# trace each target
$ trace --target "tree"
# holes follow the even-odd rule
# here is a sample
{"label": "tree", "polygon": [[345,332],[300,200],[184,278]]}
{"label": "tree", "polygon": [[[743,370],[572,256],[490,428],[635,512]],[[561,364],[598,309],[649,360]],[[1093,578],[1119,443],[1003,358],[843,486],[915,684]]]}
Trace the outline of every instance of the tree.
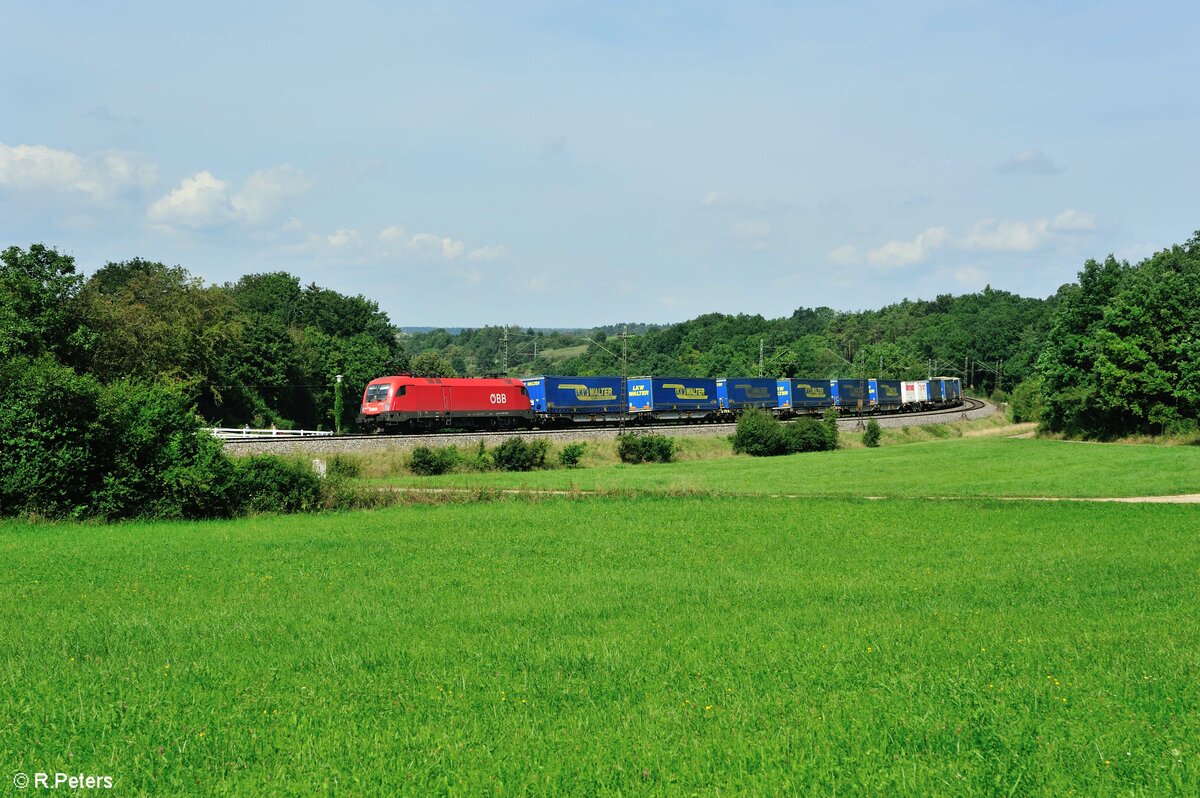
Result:
{"label": "tree", "polygon": [[232,384],[226,373],[230,354],[240,352],[243,329],[230,296],[222,287],[207,287],[181,267],[137,259],[102,266],[87,282],[81,294],[84,315],[97,337],[87,362],[87,371],[105,383],[126,379],[142,381],[169,380],[190,385],[191,397],[206,418],[220,417],[224,400],[224,386]]}
{"label": "tree", "polygon": [[413,357],[411,361],[411,370],[414,376],[433,378],[443,378],[456,376],[453,366],[440,352],[424,352]]}
{"label": "tree", "polygon": [[862,438],[864,445],[870,448],[875,448],[879,446],[882,433],[881,427],[876,419],[872,418],[868,422]]}
{"label": "tree", "polygon": [[1042,419],[1049,429],[1074,435],[1091,434],[1103,435],[1104,420],[1097,415],[1095,398],[1098,392],[1095,380],[1096,334],[1107,306],[1119,290],[1130,267],[1110,256],[1103,263],[1089,259],[1080,273],[1078,283],[1059,289],[1059,301],[1046,346],[1038,362],[1038,371],[1044,382],[1045,407]]}
{"label": "tree", "polygon": [[33,244],[27,251],[13,246],[0,253],[0,358],[14,358],[22,355],[35,358],[48,353],[65,362],[72,362],[79,352],[91,346],[91,336],[80,320],[77,299],[83,278],[75,274],[74,260],[40,244]]}
{"label": "tree", "polygon": [[1102,264],[1089,260],[1080,276],[1080,283],[1065,292],[1056,314],[1049,342],[1039,362],[1046,405],[1043,417],[1048,428],[1074,435],[1102,438],[1141,433],[1186,432],[1196,428],[1200,407],[1200,232],[1184,245],[1168,248],[1131,267],[1110,257]]}

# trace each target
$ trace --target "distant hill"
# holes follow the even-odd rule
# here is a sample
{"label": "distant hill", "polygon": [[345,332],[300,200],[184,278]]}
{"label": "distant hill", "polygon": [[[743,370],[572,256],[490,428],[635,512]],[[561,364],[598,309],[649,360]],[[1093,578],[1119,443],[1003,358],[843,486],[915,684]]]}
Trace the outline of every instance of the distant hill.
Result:
{"label": "distant hill", "polygon": [[[627,326],[629,334],[634,335],[661,328],[666,325],[640,323],[621,323],[596,327],[580,328],[564,328],[524,327],[520,325],[512,325],[510,329],[519,327],[522,331],[531,330],[536,333],[572,335],[597,331],[602,331],[607,335],[619,335]],[[443,330],[451,335],[459,335],[463,330],[480,329],[476,327],[444,327],[422,326],[402,326],[398,328],[402,333],[411,335],[428,333],[438,330]]]}

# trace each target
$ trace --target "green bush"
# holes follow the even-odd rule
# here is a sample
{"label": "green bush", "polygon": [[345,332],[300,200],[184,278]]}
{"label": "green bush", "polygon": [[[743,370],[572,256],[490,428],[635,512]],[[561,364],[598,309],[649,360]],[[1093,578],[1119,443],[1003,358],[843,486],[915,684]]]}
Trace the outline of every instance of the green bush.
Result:
{"label": "green bush", "polygon": [[586,450],[586,443],[580,442],[566,445],[559,451],[558,458],[559,463],[564,467],[571,468],[578,467],[582,457]]}
{"label": "green bush", "polygon": [[483,472],[493,470],[496,466],[491,453],[487,448],[485,441],[481,439],[478,442],[473,452],[465,456],[461,464],[471,470]]}
{"label": "green bush", "polygon": [[644,435],[630,434],[617,436],[619,458],[626,463],[634,464],[646,462],[655,462],[668,463],[674,459],[676,451],[675,441],[670,437],[653,434]]}
{"label": "green bush", "polygon": [[864,445],[870,448],[875,448],[879,446],[882,433],[881,427],[876,420],[872,418],[868,422],[867,426],[862,438]]}
{"label": "green bush", "polygon": [[1036,376],[1023,381],[1014,388],[1010,396],[1009,414],[1014,423],[1032,422],[1041,421],[1043,406],[1043,381]]}
{"label": "green bush", "polygon": [[737,453],[743,453],[753,456],[773,456],[787,453],[787,443],[782,425],[770,414],[758,409],[749,409],[738,418],[735,433],[732,437],[733,450]]}
{"label": "green bush", "polygon": [[544,468],[549,443],[544,439],[536,439],[528,441],[520,437],[513,437],[506,440],[492,451],[492,459],[496,467],[505,471],[528,471],[538,468]]}
{"label": "green bush", "polygon": [[309,466],[299,462],[286,460],[272,455],[254,455],[242,459],[236,463],[238,489],[244,507],[255,512],[295,513],[317,511],[322,505],[321,481]]}
{"label": "green bush", "polygon": [[831,445],[828,424],[812,418],[801,418],[783,426],[786,453],[792,453],[824,451],[836,448],[836,439]]}
{"label": "green bush", "polygon": [[92,377],[82,376],[50,359],[0,358],[0,385],[4,386],[0,401],[0,515],[38,515],[48,517],[82,516],[90,510],[91,496],[102,480],[97,459],[99,448],[95,439],[100,387]]}
{"label": "green bush", "polygon": [[[764,411],[750,411],[740,416],[733,440],[735,452],[742,452],[755,456],[775,456],[802,452],[823,451],[836,448],[836,423],[830,424],[829,420],[819,421],[814,418],[804,417],[783,425]],[[831,435],[830,426],[835,430]]]}
{"label": "green bush", "polygon": [[413,449],[410,457],[409,468],[415,475],[428,476],[444,474],[450,472],[459,464],[461,457],[457,449],[451,446],[436,448],[420,446]]}
{"label": "green bush", "polygon": [[236,466],[224,455],[222,443],[201,429],[200,422],[178,385],[118,382],[101,389],[97,423],[103,478],[91,501],[94,514],[110,519],[141,518],[221,518],[235,516],[243,510]]}
{"label": "green bush", "polygon": [[200,429],[198,420],[182,392],[173,385],[120,382],[105,386],[49,359],[31,360],[16,358],[0,367],[0,384],[7,386],[0,400],[0,514],[54,517],[149,518],[226,518],[242,511],[236,472],[219,442]]}
{"label": "green bush", "polygon": [[[825,450],[837,450],[839,441],[839,432],[837,424],[839,414],[836,408],[831,407],[826,409],[823,415],[823,421],[826,440]],[[805,449],[800,451],[813,451]]]}
{"label": "green bush", "polygon": [[336,454],[327,462],[327,473],[329,477],[339,477],[349,479],[358,478],[361,474],[361,465],[358,460],[348,456]]}

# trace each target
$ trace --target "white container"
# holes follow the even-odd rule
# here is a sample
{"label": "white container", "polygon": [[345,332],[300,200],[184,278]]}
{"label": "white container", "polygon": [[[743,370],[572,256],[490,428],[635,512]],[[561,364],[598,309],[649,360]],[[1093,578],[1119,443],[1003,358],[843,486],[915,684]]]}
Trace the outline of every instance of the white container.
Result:
{"label": "white container", "polygon": [[927,402],[929,397],[928,386],[928,381],[904,381],[901,386],[901,398],[902,404],[919,403]]}

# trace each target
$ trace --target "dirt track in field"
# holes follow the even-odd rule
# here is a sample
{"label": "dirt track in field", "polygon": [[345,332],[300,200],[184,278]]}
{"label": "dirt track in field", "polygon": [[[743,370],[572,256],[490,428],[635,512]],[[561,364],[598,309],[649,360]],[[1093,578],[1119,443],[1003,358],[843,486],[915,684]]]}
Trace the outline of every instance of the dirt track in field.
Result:
{"label": "dirt track in field", "polygon": [[[1118,497],[1061,497],[1039,496],[927,496],[923,497],[901,496],[832,496],[828,497],[794,494],[720,494],[736,498],[753,498],[797,500],[829,498],[859,498],[873,501],[914,499],[932,501],[956,501],[979,500],[1014,501],[1069,502],[1151,504],[1200,504],[1200,494],[1189,494],[1158,496]],[[426,494],[476,494],[524,496],[572,496],[579,497],[612,495],[605,491],[581,490],[521,489],[433,488],[409,487],[387,487],[379,490],[403,493]],[[625,496],[623,491],[611,492]],[[711,495],[700,490],[702,495]],[[672,495],[668,492],[661,495]]]}

